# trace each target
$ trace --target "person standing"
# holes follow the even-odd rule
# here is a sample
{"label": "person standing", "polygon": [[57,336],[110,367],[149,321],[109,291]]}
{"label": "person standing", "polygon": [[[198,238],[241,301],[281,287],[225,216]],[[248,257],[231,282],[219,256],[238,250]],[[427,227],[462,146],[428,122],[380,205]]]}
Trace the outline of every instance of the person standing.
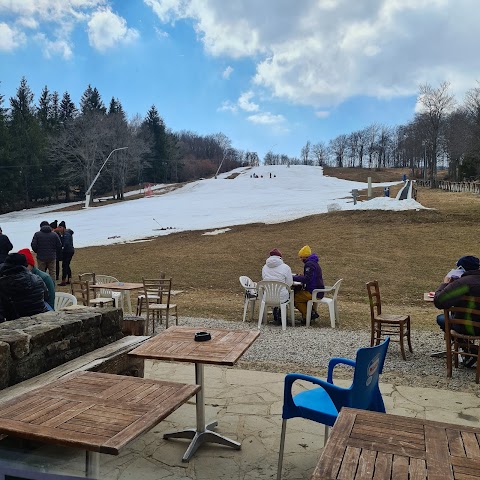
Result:
{"label": "person standing", "polygon": [[[322,270],[319,264],[318,256],[312,252],[310,247],[306,245],[297,253],[304,265],[304,271],[303,275],[294,275],[293,280],[297,282],[301,282],[304,287],[300,290],[296,290],[294,297],[294,305],[301,312],[303,322],[306,322],[307,302],[312,299],[312,292],[316,289],[324,288],[324,283],[322,274]],[[315,308],[316,304],[314,304],[312,310],[311,319],[314,320],[319,316]],[[323,298],[324,293],[320,293],[317,298]]]}
{"label": "person standing", "polygon": [[13,246],[8,237],[8,236],[3,234],[1,227],[0,228],[0,264],[3,263],[8,254],[13,247]]}
{"label": "person standing", "polygon": [[[265,264],[262,269],[262,280],[275,281],[280,281],[285,283],[290,287],[293,285],[293,280],[291,268],[286,264],[284,262],[282,258],[282,253],[276,248],[270,251],[270,252]],[[279,307],[274,307],[273,311],[274,319],[274,324],[281,325],[281,315]],[[280,294],[281,303],[288,301],[290,295],[288,289],[283,288]]]}
{"label": "person standing", "polygon": [[61,248],[61,242],[59,237],[52,229],[47,221],[42,221],[40,225],[40,230],[34,234],[31,244],[32,249],[37,255],[37,261],[39,270],[46,271],[48,270],[48,272],[53,282],[55,282],[56,256],[57,248]]}
{"label": "person standing", "polygon": [[74,231],[65,227],[67,226],[64,221],[61,221],[58,228],[60,229],[62,241],[63,248],[62,253],[62,280],[60,284],[62,286],[70,284],[70,280],[72,275],[70,264],[75,251],[74,252],[73,237]]}
{"label": "person standing", "polygon": [[61,242],[61,246],[57,247],[56,256],[56,269],[55,267],[56,275],[56,281],[58,281],[61,273],[61,267],[60,262],[62,261],[63,255],[63,231],[61,227],[57,225],[57,221],[55,219],[55,222],[50,223],[50,225],[55,233],[59,236]]}
{"label": "person standing", "polygon": [[48,291],[48,298],[46,301],[52,309],[54,309],[55,299],[55,285],[53,281],[50,276],[46,273],[38,269],[35,265],[35,261],[34,257],[32,253],[29,248],[25,248],[18,251],[18,253],[24,255],[26,259],[27,265],[27,270],[31,271],[33,274],[37,275],[42,279],[46,286]]}

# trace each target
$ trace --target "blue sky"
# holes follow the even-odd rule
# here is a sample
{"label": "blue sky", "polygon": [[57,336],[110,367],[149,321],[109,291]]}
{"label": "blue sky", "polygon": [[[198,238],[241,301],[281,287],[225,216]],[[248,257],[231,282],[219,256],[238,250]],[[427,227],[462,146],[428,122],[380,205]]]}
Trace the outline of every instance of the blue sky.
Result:
{"label": "blue sky", "polygon": [[315,143],[377,123],[393,126],[413,119],[419,84],[429,83],[434,86],[448,80],[459,102],[480,77],[480,58],[477,53],[480,11],[475,0],[374,0],[359,2],[348,0],[178,0],[0,0],[0,91],[7,99],[14,95],[21,78],[25,76],[37,99],[45,84],[52,91],[69,92],[76,105],[88,84],[98,88],[106,105],[113,96],[120,100],[129,117],[139,114],[142,118],[153,103],[171,130],[190,130],[203,134],[223,132],[231,139],[234,147],[257,152],[262,159],[268,149],[296,157],[307,140]]}

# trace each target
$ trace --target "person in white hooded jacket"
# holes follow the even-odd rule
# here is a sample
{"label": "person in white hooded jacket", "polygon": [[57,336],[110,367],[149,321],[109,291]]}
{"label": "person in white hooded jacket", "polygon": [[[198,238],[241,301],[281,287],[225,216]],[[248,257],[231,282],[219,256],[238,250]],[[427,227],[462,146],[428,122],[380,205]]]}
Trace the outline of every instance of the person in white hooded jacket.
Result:
{"label": "person in white hooded jacket", "polygon": [[[276,248],[270,251],[270,252],[265,264],[262,269],[262,280],[276,281],[280,281],[285,283],[291,287],[293,283],[293,278],[291,268],[283,261],[281,252]],[[274,321],[275,324],[281,324],[280,308],[276,307],[273,309]],[[284,288],[281,292],[281,301],[286,302],[289,298],[289,292]]]}

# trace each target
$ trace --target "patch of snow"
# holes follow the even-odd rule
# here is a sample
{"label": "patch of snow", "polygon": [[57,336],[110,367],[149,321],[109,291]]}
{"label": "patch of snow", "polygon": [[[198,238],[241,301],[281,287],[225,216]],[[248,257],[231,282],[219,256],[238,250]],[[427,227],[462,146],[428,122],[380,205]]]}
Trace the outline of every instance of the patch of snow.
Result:
{"label": "patch of snow", "polygon": [[[33,235],[38,229],[41,221],[64,220],[68,228],[74,229],[74,246],[82,247],[130,242],[148,237],[168,235],[176,232],[213,229],[221,230],[232,226],[256,223],[279,223],[317,214],[327,213],[329,204],[337,204],[341,210],[358,210],[369,209],[392,210],[423,209],[422,205],[412,200],[398,201],[388,197],[376,198],[353,205],[351,194],[352,189],[367,189],[367,182],[353,182],[325,176],[321,167],[295,165],[289,166],[272,166],[244,167],[219,175],[217,179],[212,178],[190,183],[162,195],[99,206],[82,210],[49,213],[66,205],[62,204],[0,215],[0,224],[14,245],[14,251],[30,246]],[[391,186],[402,182],[373,183],[373,187]],[[159,225],[169,225],[164,229],[158,229]]]}
{"label": "patch of snow", "polygon": [[204,235],[206,236],[211,235],[215,235],[222,234],[226,232],[231,230],[230,228],[226,228],[224,229],[218,229],[210,232],[206,232],[201,235]]}

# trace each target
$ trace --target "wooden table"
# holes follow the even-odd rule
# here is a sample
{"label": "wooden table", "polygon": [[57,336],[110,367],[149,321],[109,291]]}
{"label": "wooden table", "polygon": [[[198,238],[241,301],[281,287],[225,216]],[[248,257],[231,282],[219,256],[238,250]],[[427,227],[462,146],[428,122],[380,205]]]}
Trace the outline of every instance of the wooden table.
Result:
{"label": "wooden table", "polygon": [[233,366],[259,335],[259,331],[213,329],[207,329],[211,336],[211,340],[203,342],[195,342],[194,337],[195,333],[201,330],[201,326],[194,328],[189,327],[173,326],[147,341],[139,347],[131,351],[129,355],[152,359],[195,363],[195,382],[202,387],[196,394],[196,428],[165,434],[163,438],[186,438],[192,440],[184,455],[182,460],[187,463],[201,444],[207,442],[221,444],[240,450],[241,444],[210,430],[218,425],[217,420],[206,424],[205,419],[204,386],[204,364],[209,364]]}
{"label": "wooden table", "polygon": [[[116,292],[127,293],[126,297],[127,301],[127,307],[128,313],[133,314],[130,295],[130,291],[139,290],[143,289],[143,283],[121,282],[109,282],[111,283],[93,284],[89,285],[90,288],[95,289],[102,289],[111,290]],[[118,306],[116,298],[115,300],[115,305]]]}
{"label": "wooden table", "polygon": [[[442,351],[435,352],[431,354],[430,353],[430,357],[435,358],[441,358],[446,357],[447,353],[446,350],[442,350]],[[434,297],[429,295],[429,292],[425,292],[424,295],[424,301],[431,303],[433,303],[434,299]]]}
{"label": "wooden table", "polygon": [[456,425],[416,418],[411,418],[347,408],[343,408],[338,417],[311,480],[331,480],[335,479],[352,480],[383,480],[394,479],[417,480],[471,480],[480,479],[480,428]]}
{"label": "wooden table", "polygon": [[99,478],[99,453],[118,455],[121,448],[140,435],[153,427],[183,404],[200,390],[199,386],[94,372],[78,372],[14,398],[0,405],[0,433],[43,442],[79,448],[86,450],[86,477]]}
{"label": "wooden table", "polygon": [[429,295],[430,292],[425,292],[423,297],[424,301],[431,302],[433,302],[434,298],[434,297]]}
{"label": "wooden table", "polygon": [[[109,282],[111,283],[95,284],[88,285],[93,289],[105,289],[120,292],[128,292],[127,299],[127,305],[128,313],[132,314],[133,313],[130,296],[129,292],[136,290],[143,290],[144,286],[143,283],[123,282]],[[174,296],[184,292],[182,290],[171,290],[170,295]]]}

